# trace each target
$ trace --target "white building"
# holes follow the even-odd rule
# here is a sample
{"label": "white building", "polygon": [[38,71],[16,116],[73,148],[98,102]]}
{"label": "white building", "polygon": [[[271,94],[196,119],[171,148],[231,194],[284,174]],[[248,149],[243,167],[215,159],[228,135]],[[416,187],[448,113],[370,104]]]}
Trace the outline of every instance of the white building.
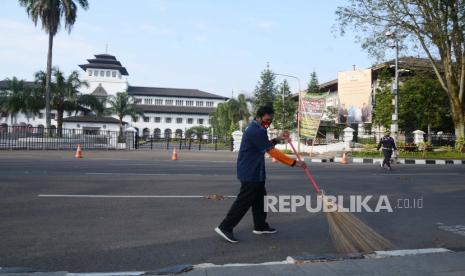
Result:
{"label": "white building", "polygon": [[[226,101],[225,97],[194,89],[187,89],[152,87],[133,86],[129,84],[129,75],[127,70],[114,56],[107,54],[100,54],[91,59],[87,59],[88,63],[79,66],[84,72],[82,79],[88,82],[89,86],[81,89],[82,93],[94,95],[101,98],[114,96],[119,92],[127,92],[135,98],[138,105],[144,112],[144,117],[133,120],[128,116],[123,119],[127,126],[131,126],[138,130],[140,136],[147,136],[152,135],[162,137],[168,137],[181,136],[190,127],[201,125],[209,128],[209,114],[213,112],[219,103]],[[63,128],[91,129],[92,131],[105,130],[117,130],[118,123],[112,118],[97,118],[93,116],[72,116],[73,114],[65,112]],[[24,125],[23,126],[42,127],[45,125],[45,110],[36,115],[17,114],[15,117],[4,113],[0,118],[0,123],[3,127]],[[56,111],[52,111],[52,125],[56,127]],[[7,85],[6,81],[0,81],[0,89],[5,89]],[[34,84],[26,81],[27,86]]]}

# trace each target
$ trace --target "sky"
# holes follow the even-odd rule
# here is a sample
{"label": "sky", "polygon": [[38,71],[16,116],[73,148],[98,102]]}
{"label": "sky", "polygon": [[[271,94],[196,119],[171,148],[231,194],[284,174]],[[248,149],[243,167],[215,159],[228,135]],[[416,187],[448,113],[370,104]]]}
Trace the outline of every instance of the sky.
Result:
{"label": "sky", "polygon": [[[338,71],[352,70],[354,64],[358,68],[369,68],[374,62],[355,40],[353,33],[348,32],[342,37],[332,30],[337,26],[335,13],[336,7],[346,4],[341,0],[246,0],[224,1],[202,0],[143,0],[131,1],[109,0],[89,0],[89,10],[78,10],[78,19],[70,34],[63,27],[54,39],[53,64],[68,74],[73,70],[83,71],[77,66],[97,54],[107,53],[114,55],[128,69],[130,85],[197,89],[229,97],[241,93],[251,94],[268,62],[274,72],[299,77],[302,89],[306,88],[311,71],[316,71],[320,83],[336,79]],[[36,28],[28,17],[24,8],[19,5],[17,0],[0,0],[0,79],[15,77],[32,81],[34,72],[46,69],[47,46],[48,38],[39,24]],[[297,92],[298,82],[290,77],[288,81],[293,91]],[[281,82],[283,77],[278,76],[276,81]]]}

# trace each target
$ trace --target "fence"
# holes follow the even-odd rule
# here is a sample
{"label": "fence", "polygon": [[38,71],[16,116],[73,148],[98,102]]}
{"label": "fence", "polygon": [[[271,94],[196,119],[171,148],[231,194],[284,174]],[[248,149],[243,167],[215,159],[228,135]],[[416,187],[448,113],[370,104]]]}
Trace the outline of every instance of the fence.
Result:
{"label": "fence", "polygon": [[47,129],[42,127],[10,126],[8,127],[0,127],[0,149],[21,150],[75,150],[79,143],[83,149],[121,149],[130,148],[133,141],[132,135],[123,135],[121,138],[119,131],[112,131],[93,129],[62,129],[61,131],[54,128]]}
{"label": "fence", "polygon": [[[411,148],[412,151],[416,150],[420,147],[438,148],[443,147],[455,147],[456,137],[454,133],[444,133],[440,132],[433,134],[417,134],[421,136],[423,141],[422,145],[415,143],[415,134],[412,132],[404,133],[406,132],[400,132],[395,143],[407,149]],[[361,132],[353,131],[352,141],[355,143],[365,145],[379,143],[380,138],[384,136],[384,132]],[[331,133],[320,133],[313,141],[303,139],[303,143],[306,145],[327,145],[344,141],[344,133],[340,133],[336,136]]]}
{"label": "fence", "polygon": [[0,125],[0,150],[75,150],[79,143],[83,149],[103,149],[107,150],[118,149],[124,149],[151,150],[162,149],[169,150],[174,148],[178,149],[204,151],[204,150],[217,151],[223,150],[232,151],[232,138],[216,137],[217,136],[192,137],[163,137],[155,136],[135,137],[133,132],[126,132],[120,135],[119,131],[112,131],[97,129],[62,129],[61,131],[55,128],[46,129],[42,127],[12,126],[5,127]]}
{"label": "fence", "polygon": [[218,151],[222,150],[231,151],[233,150],[233,141],[231,137],[219,137],[215,136],[197,137],[184,137],[180,136],[175,138],[154,136],[147,136],[140,139],[136,138],[136,146],[137,150],[146,150],[165,149],[169,150],[174,148],[182,150],[195,150],[199,151],[203,150]]}

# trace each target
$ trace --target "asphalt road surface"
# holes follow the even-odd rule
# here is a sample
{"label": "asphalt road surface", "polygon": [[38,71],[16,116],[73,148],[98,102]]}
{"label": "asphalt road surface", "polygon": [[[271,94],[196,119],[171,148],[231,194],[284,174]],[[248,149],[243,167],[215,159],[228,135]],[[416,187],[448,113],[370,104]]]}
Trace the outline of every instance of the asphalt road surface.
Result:
{"label": "asphalt road surface", "polygon": [[[240,243],[230,244],[221,239],[213,230],[223,218],[234,199],[215,200],[203,197],[211,194],[236,195],[240,186],[235,175],[235,155],[228,153],[181,153],[180,160],[171,162],[166,151],[145,154],[131,153],[94,152],[81,160],[73,159],[70,152],[46,154],[39,152],[0,152],[0,267],[22,266],[53,271],[89,272],[108,271],[135,271],[150,270],[178,264],[225,263],[254,263],[283,260],[288,256],[329,253],[335,252],[328,233],[328,228],[324,214],[307,212],[304,208],[298,208],[296,213],[269,213],[268,222],[279,231],[276,235],[260,236],[252,234],[252,220],[250,211],[234,231]],[[465,249],[465,165],[398,165],[389,173],[374,165],[344,165],[323,163],[310,166],[316,180],[328,195],[361,195],[388,196],[394,212],[369,213],[363,212],[356,215],[401,249],[414,248],[445,247],[460,250]],[[302,195],[315,194],[301,169],[268,162],[267,167],[267,189],[269,195]],[[369,205],[377,205],[375,199]]]}

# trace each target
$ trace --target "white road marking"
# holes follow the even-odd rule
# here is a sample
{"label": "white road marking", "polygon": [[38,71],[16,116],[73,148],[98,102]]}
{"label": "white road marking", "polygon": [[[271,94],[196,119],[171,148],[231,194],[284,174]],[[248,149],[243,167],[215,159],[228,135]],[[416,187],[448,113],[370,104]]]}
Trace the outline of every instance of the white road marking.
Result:
{"label": "white road marking", "polygon": [[177,173],[169,173],[171,174],[165,173],[120,173],[114,172],[116,173],[104,172],[98,172],[94,173],[86,173],[86,175],[119,175],[138,176],[223,176],[225,175],[217,174],[209,174],[207,173],[203,174],[197,174]]}
{"label": "white road marking", "polygon": [[439,229],[444,231],[449,232],[463,236],[465,236],[465,225],[446,225],[440,222],[436,223],[436,224]]}
{"label": "white road marking", "polygon": [[408,175],[414,176],[418,175],[433,176],[438,176],[455,175],[465,175],[461,173],[440,173],[442,172],[434,173],[391,173],[388,171],[384,172],[386,173],[375,173],[372,175],[389,176],[410,176]]}
{"label": "white road marking", "polygon": [[[62,197],[89,198],[205,198],[208,196],[200,195],[83,195],[63,194],[39,194],[38,197]],[[237,196],[227,195],[222,196],[225,198],[234,198]]]}

